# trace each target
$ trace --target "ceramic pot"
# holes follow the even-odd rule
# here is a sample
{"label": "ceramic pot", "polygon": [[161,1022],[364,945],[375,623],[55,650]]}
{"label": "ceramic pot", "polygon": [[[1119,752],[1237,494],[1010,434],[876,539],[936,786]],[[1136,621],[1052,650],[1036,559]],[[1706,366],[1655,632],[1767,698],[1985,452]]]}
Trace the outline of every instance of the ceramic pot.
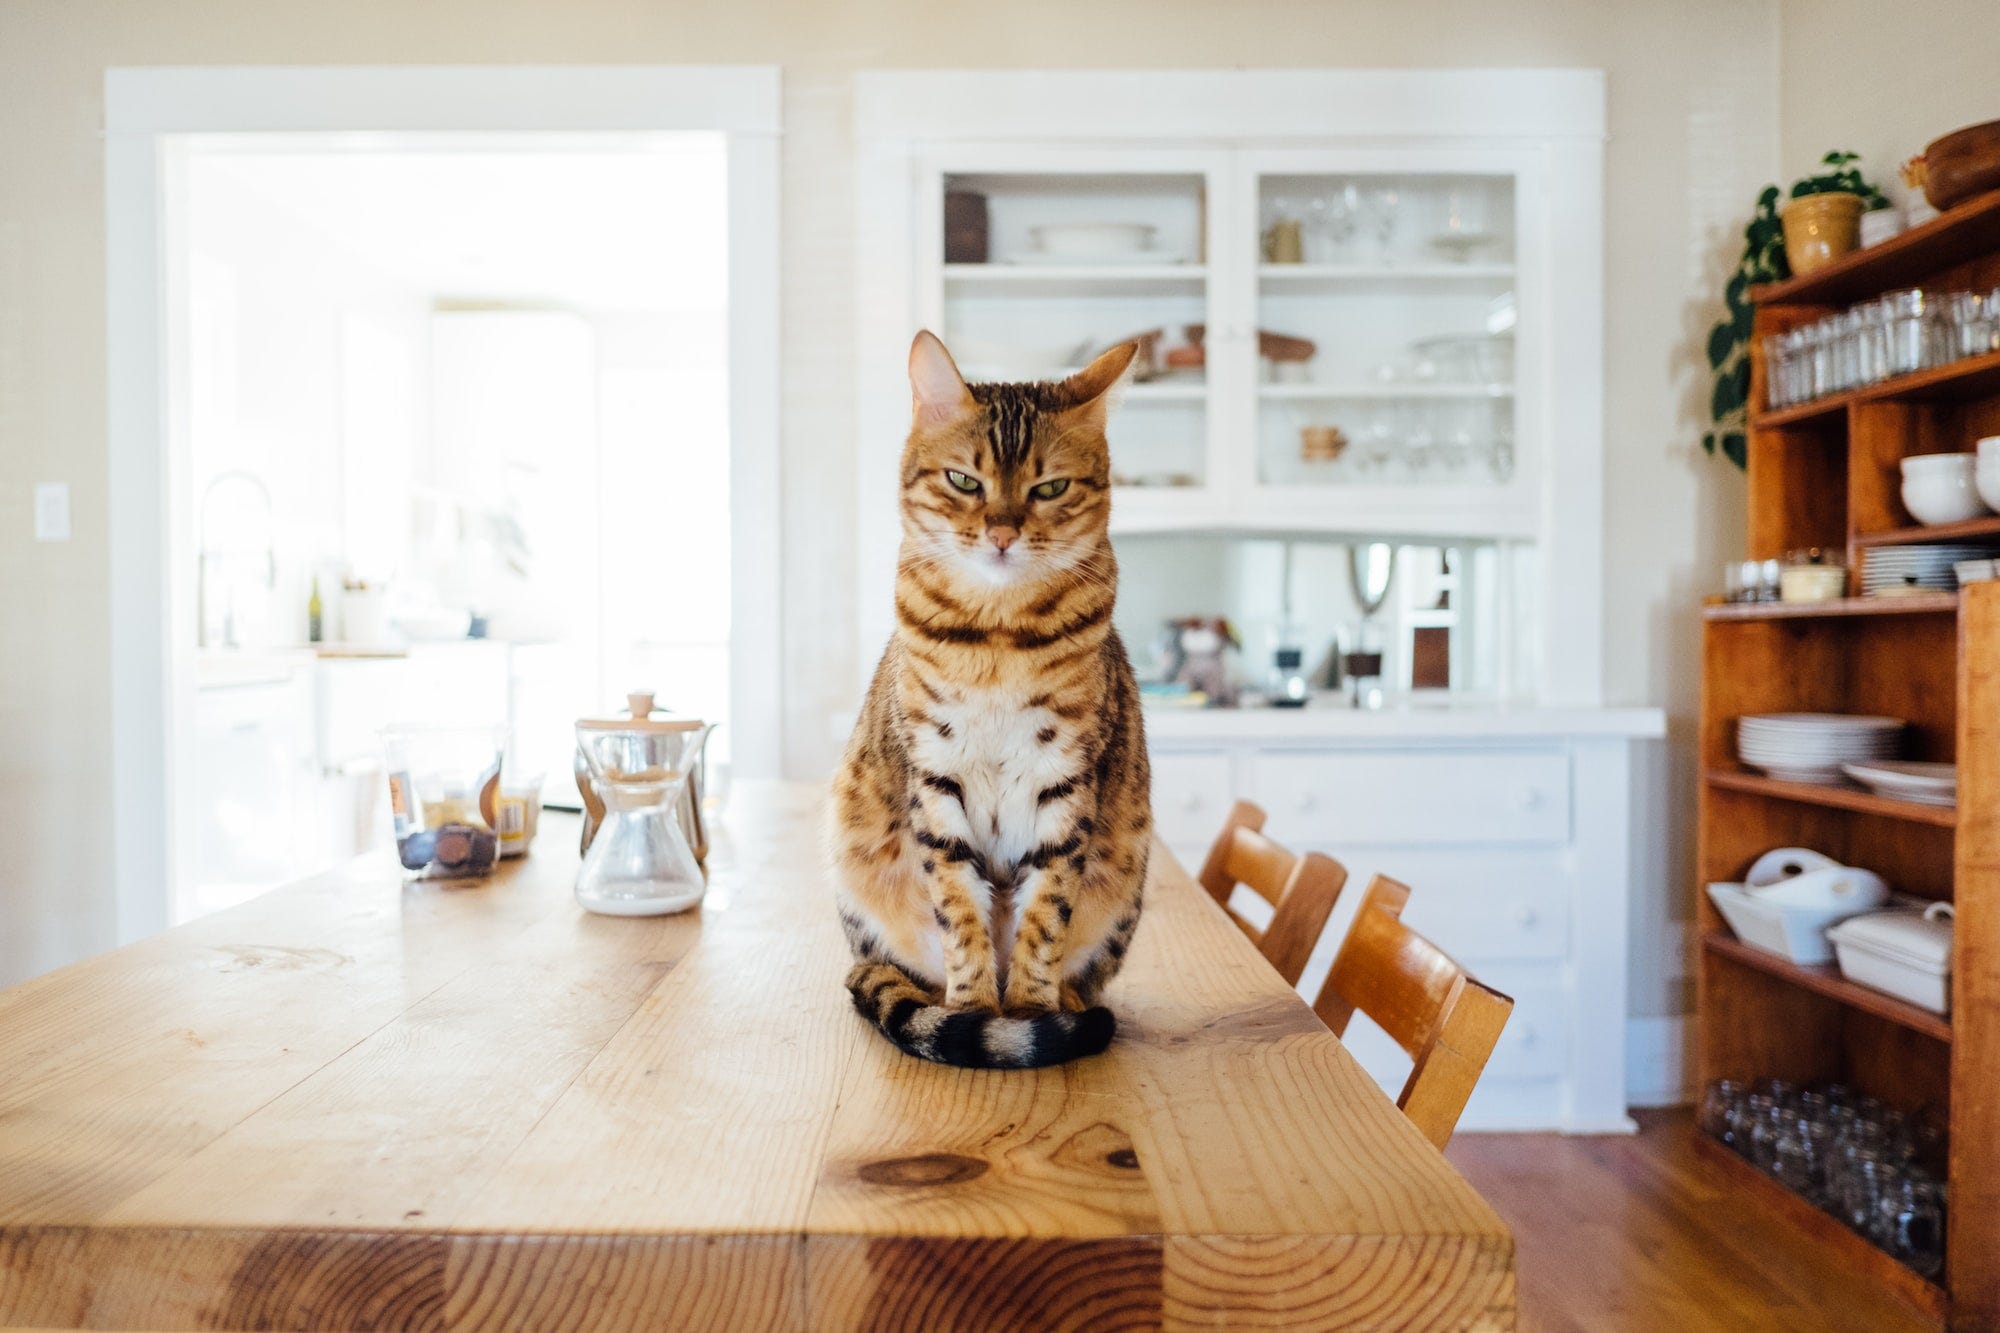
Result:
{"label": "ceramic pot", "polygon": [[1864,202],[1859,195],[1840,191],[1809,195],[1791,199],[1783,206],[1782,219],[1786,254],[1794,275],[1807,274],[1858,248],[1859,222]]}

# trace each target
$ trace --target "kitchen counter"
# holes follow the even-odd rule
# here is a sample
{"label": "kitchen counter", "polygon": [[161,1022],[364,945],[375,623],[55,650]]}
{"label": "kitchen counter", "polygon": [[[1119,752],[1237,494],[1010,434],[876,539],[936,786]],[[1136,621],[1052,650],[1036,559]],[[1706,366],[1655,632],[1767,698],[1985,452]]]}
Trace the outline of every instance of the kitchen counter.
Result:
{"label": "kitchen counter", "polygon": [[1304,739],[1376,737],[1399,740],[1430,738],[1463,739],[1548,736],[1611,736],[1641,739],[1662,737],[1666,728],[1662,711],[1652,708],[1570,708],[1488,703],[1399,704],[1376,709],[1356,709],[1325,695],[1303,708],[1246,707],[1238,708],[1193,708],[1147,705],[1144,716],[1148,738],[1174,741],[1223,740],[1279,741]]}
{"label": "kitchen counter", "polygon": [[0,994],[0,1324],[134,1328],[365,1327],[797,1327],[1104,1324],[1385,1323],[1414,1327],[1512,1327],[1515,1268],[1510,1234],[1178,865],[1157,855],[1129,967],[1108,993],[1122,1030],[1108,1054],[1063,1068],[1005,1073],[944,1069],[903,1057],[855,1016],[839,983],[849,963],[818,860],[815,791],[743,783],[717,829],[708,904],[677,918],[605,919],[574,906],[575,821],[550,813],[531,857],[479,887],[404,886],[391,859],[374,856]]}

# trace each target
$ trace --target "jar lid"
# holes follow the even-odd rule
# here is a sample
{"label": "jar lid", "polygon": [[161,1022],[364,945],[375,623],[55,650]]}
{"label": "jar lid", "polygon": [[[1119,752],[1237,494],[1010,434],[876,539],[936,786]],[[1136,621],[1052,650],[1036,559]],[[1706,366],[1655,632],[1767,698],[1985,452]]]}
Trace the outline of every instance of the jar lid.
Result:
{"label": "jar lid", "polygon": [[695,719],[639,718],[579,719],[576,724],[578,729],[600,732],[631,732],[645,734],[659,734],[692,731],[701,728],[703,723]]}

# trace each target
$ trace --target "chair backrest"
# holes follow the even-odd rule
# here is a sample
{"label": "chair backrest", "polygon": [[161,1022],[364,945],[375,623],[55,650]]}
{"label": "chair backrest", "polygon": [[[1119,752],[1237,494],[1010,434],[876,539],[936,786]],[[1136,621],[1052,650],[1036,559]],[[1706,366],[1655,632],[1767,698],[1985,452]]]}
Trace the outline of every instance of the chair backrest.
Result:
{"label": "chair backrest", "polygon": [[1473,979],[1458,963],[1399,919],[1411,892],[1406,885],[1379,875],[1372,880],[1315,1005],[1315,1010],[1335,1033],[1343,1035],[1356,1009],[1368,1015],[1413,1058],[1413,1069],[1396,1103],[1436,1147],[1444,1148],[1512,1011],[1513,1000]]}
{"label": "chair backrest", "polygon": [[[1313,852],[1298,857],[1261,833],[1266,814],[1251,802],[1237,801],[1209,852],[1198,880],[1290,986],[1296,985],[1343,888],[1348,873],[1336,860]],[[1274,908],[1269,925],[1261,930],[1230,905],[1230,897],[1240,883],[1259,895]]]}

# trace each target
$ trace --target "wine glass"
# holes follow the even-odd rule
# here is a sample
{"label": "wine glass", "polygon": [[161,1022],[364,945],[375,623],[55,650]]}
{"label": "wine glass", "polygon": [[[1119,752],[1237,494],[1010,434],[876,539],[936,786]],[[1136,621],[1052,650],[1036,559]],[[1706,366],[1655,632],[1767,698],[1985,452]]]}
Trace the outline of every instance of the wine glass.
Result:
{"label": "wine glass", "polygon": [[1391,262],[1398,223],[1401,199],[1399,190],[1391,183],[1371,187],[1367,199],[1367,214],[1372,235],[1378,250],[1380,261],[1385,265]]}

